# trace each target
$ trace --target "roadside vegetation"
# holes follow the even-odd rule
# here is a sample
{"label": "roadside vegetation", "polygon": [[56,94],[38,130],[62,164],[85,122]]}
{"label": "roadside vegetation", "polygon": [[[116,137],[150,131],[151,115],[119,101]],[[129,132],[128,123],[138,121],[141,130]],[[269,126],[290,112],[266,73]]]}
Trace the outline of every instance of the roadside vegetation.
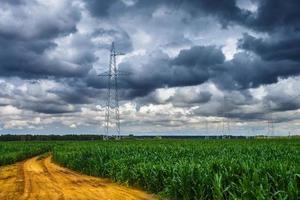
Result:
{"label": "roadside vegetation", "polygon": [[50,152],[53,146],[53,143],[45,142],[0,142],[0,166],[5,165],[12,164],[19,161],[38,155],[48,152]]}

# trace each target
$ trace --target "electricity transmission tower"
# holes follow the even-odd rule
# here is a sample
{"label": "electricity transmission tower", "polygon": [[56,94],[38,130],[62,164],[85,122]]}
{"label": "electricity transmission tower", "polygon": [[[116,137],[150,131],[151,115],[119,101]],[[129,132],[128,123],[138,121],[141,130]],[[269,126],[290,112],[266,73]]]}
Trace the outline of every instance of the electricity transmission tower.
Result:
{"label": "electricity transmission tower", "polygon": [[116,139],[120,139],[120,123],[119,104],[118,83],[118,78],[120,75],[116,61],[117,56],[123,55],[125,54],[116,52],[114,42],[112,42],[110,53],[109,66],[108,72],[98,75],[107,77],[107,89],[105,119],[105,134],[103,137],[104,141],[108,139],[110,135]]}
{"label": "electricity transmission tower", "polygon": [[223,106],[222,113],[221,130],[222,136],[226,135],[227,132],[227,135],[230,135],[231,131],[231,128],[230,119],[227,113],[226,108],[227,103],[228,99],[229,98],[224,97],[223,100],[223,104],[222,108]]}
{"label": "electricity transmission tower", "polygon": [[274,134],[274,120],[272,116],[268,119],[267,124],[267,135],[269,136],[273,136]]}
{"label": "electricity transmission tower", "polygon": [[206,118],[205,123],[206,136],[208,136],[209,132],[208,120]]}
{"label": "electricity transmission tower", "polygon": [[[274,136],[276,126],[275,128],[276,123],[277,125],[276,118],[274,121],[274,118],[273,113],[270,113],[270,117],[267,120],[267,136]],[[284,106],[284,104],[289,104],[289,103],[294,101],[298,99],[300,96],[300,94],[299,94],[295,96],[288,95],[286,96],[290,97],[288,101],[281,102],[282,105],[280,106]]]}

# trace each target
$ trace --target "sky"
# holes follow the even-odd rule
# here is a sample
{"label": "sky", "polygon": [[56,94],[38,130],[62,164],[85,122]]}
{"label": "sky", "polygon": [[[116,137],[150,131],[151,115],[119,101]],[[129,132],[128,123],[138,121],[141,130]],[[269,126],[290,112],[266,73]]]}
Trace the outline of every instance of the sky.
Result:
{"label": "sky", "polygon": [[294,0],[111,0],[0,0],[0,134],[72,134],[102,134],[104,130],[105,106],[107,82],[106,77],[97,76],[108,70],[110,47],[113,40],[118,51],[126,54],[117,60],[119,70],[130,74],[119,79],[119,87],[121,130],[122,134],[201,135],[207,134],[214,135],[218,134],[249,135],[268,134],[268,121],[273,123],[275,135],[300,134],[300,1]]}

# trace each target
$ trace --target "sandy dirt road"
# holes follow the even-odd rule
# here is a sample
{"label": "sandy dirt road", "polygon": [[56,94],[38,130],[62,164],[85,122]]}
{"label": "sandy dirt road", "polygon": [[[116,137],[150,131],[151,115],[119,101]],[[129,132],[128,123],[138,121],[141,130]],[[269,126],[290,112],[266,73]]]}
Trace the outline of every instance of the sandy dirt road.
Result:
{"label": "sandy dirt road", "polygon": [[155,199],[154,197],[141,191],[121,186],[104,179],[92,177],[80,174],[65,168],[59,166],[51,162],[51,157],[45,157],[43,158],[36,157],[17,164],[1,167],[0,170],[0,200],[97,200],[151,200]]}

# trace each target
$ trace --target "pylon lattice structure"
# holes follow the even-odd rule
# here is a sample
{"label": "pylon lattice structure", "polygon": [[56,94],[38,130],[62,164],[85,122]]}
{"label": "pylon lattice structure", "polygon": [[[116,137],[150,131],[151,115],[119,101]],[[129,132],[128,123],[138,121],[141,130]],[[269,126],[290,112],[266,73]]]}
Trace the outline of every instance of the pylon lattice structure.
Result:
{"label": "pylon lattice structure", "polygon": [[112,42],[110,53],[109,66],[108,72],[105,73],[98,76],[106,76],[107,78],[107,91],[105,117],[105,133],[103,137],[104,140],[107,140],[111,135],[111,137],[115,137],[115,139],[120,139],[120,123],[119,104],[118,83],[118,78],[120,75],[117,64],[117,56],[123,55],[125,54],[116,52],[114,42]]}
{"label": "pylon lattice structure", "polygon": [[272,115],[268,120],[267,123],[268,127],[267,125],[267,135],[269,136],[273,136],[274,134],[274,120]]}
{"label": "pylon lattice structure", "polygon": [[223,99],[223,105],[222,116],[221,127],[222,125],[221,129],[221,133],[223,136],[227,134],[228,135],[230,135],[231,131],[231,127],[230,127],[231,125],[229,116],[227,114],[226,109],[226,105],[228,100],[225,96]]}

